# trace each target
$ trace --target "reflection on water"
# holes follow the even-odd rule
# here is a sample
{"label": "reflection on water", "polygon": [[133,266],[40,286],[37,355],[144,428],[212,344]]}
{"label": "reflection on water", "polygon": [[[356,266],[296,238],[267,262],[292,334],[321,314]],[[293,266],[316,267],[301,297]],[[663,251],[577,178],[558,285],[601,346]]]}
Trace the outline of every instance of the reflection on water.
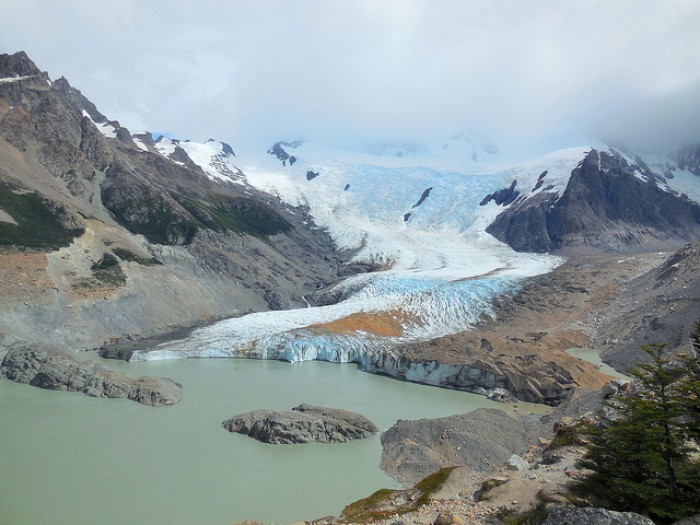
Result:
{"label": "reflection on water", "polygon": [[139,363],[107,362],[107,366],[136,375],[169,376],[184,385],[184,401],[173,407],[152,409],[127,400],[92,399],[79,394],[51,392],[0,380],[0,523],[18,525],[56,523],[118,525],[131,524],[168,525],[189,523],[228,524],[250,518],[285,523],[338,513],[346,503],[364,497],[379,488],[397,485],[378,468],[381,452],[379,437],[340,445],[266,445],[222,429],[220,422],[238,413],[259,408],[288,409],[303,402],[354,410],[370,418],[382,431],[399,419],[440,417],[498,405],[481,396],[402,382],[360,372],[353,366],[314,362],[299,364],[222,359],[218,360],[182,360]]}

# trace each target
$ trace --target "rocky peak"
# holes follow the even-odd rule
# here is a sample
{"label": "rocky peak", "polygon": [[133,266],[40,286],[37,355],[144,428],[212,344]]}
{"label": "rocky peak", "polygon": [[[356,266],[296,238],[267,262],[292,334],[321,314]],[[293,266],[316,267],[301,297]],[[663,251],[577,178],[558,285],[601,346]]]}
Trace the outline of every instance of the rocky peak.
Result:
{"label": "rocky peak", "polygon": [[296,148],[302,145],[302,141],[298,140],[290,142],[285,142],[281,141],[274,144],[267,152],[269,154],[276,157],[281,161],[284,166],[286,166],[288,161],[290,166],[294,164],[297,159],[294,155],[290,155],[284,148]]}
{"label": "rocky peak", "polygon": [[0,54],[0,78],[18,77],[35,76],[44,75],[35,64],[27,55],[24,51],[20,51],[13,54]]}
{"label": "rocky peak", "polygon": [[224,154],[225,154],[236,157],[235,156],[235,154],[231,146],[228,144],[224,142],[221,142]]}
{"label": "rocky peak", "polygon": [[700,232],[700,205],[687,198],[665,190],[656,183],[660,180],[643,162],[630,163],[617,151],[602,152],[591,149],[573,171],[562,195],[544,192],[527,199],[516,201],[485,230],[517,250],[541,252],[557,251],[602,252],[622,253],[669,247],[693,240]]}

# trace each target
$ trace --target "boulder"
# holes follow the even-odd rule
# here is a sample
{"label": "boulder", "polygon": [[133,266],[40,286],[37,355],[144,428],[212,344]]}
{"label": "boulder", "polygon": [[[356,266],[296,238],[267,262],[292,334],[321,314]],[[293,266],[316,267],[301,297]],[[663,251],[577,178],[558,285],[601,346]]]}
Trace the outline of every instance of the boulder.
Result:
{"label": "boulder", "polygon": [[568,507],[556,507],[551,510],[549,517],[546,520],[543,525],[654,525],[653,521],[646,517],[630,512],[616,512],[601,508],[587,507],[580,508]]}
{"label": "boulder", "polygon": [[223,427],[231,432],[241,433],[263,442],[272,444],[313,443],[341,443],[369,437],[378,431],[377,427],[365,417],[356,413],[340,409],[318,407],[302,404],[289,411],[258,410],[238,415],[223,422]]}
{"label": "boulder", "polygon": [[456,525],[464,523],[463,519],[457,514],[447,513],[444,512],[439,514],[434,521],[432,525]]}
{"label": "boulder", "polygon": [[81,392],[92,397],[126,398],[151,406],[166,406],[175,404],[182,399],[182,386],[170,379],[164,378],[142,377],[136,378],[110,370],[94,361],[79,359],[69,354],[49,349],[41,349],[30,345],[22,344],[9,348],[0,365],[0,376],[16,382],[53,390]]}
{"label": "boulder", "polygon": [[602,395],[606,398],[608,398],[614,396],[618,394],[619,388],[614,382],[611,382],[604,385],[601,390]]}
{"label": "boulder", "polygon": [[507,465],[507,469],[515,471],[525,471],[529,469],[529,463],[517,454],[513,454],[509,459]]}

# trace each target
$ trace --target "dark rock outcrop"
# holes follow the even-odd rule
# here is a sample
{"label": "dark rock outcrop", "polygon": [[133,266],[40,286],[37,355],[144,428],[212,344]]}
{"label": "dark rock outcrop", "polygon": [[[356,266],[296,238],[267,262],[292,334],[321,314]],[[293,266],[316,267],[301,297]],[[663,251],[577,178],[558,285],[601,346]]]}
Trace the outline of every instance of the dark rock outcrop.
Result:
{"label": "dark rock outcrop", "polygon": [[241,414],[223,422],[223,427],[231,432],[236,432],[247,435],[259,441],[274,444],[311,443],[315,442],[324,443],[341,443],[357,439],[363,439],[369,437],[377,432],[376,426],[366,418],[356,413],[340,409],[316,407],[302,404],[288,411],[259,410]]}
{"label": "dark rock outcrop", "polygon": [[285,142],[281,141],[274,144],[267,152],[269,154],[279,159],[285,167],[288,161],[290,166],[294,164],[298,159],[294,156],[289,154],[284,148],[295,148],[299,147],[303,143],[299,139],[291,142]]}
{"label": "dark rock outcrop", "polygon": [[498,205],[502,205],[506,206],[515,201],[520,194],[518,190],[516,190],[517,181],[513,180],[510,186],[496,191],[486,196],[479,204],[480,206],[484,206],[493,200]]}
{"label": "dark rock outcrop", "polygon": [[428,197],[433,189],[433,187],[428,187],[428,188],[424,190],[421,196],[417,202],[412,207],[412,208],[416,208],[422,204]]}
{"label": "dark rock outcrop", "polygon": [[143,377],[136,378],[110,370],[92,361],[79,359],[71,355],[52,350],[41,349],[21,344],[12,347],[6,354],[0,366],[0,375],[13,381],[52,390],[59,390],[80,392],[92,397],[127,398],[150,406],[166,406],[175,404],[182,399],[182,386],[170,379],[163,378]]}
{"label": "dark rock outcrop", "polygon": [[514,454],[520,454],[526,451],[536,437],[536,431],[510,417],[503,410],[493,409],[479,409],[469,413],[443,418],[412,421],[401,420],[384,433],[381,438],[383,449],[381,468],[404,484],[413,484],[443,467],[450,466],[467,466],[474,470],[485,471],[500,467]]}
{"label": "dark rock outcrop", "polygon": [[658,178],[643,165],[631,165],[618,153],[592,150],[573,171],[563,194],[543,191],[528,199],[519,200],[498,216],[485,230],[518,251],[546,252],[559,251],[600,252],[635,252],[645,249],[657,249],[674,246],[694,239],[700,232],[700,205],[681,195],[662,190],[656,183]]}
{"label": "dark rock outcrop", "polygon": [[632,512],[616,512],[601,508],[587,507],[556,507],[551,510],[549,517],[545,521],[543,525],[654,525],[653,521],[646,517]]}
{"label": "dark rock outcrop", "polygon": [[310,181],[319,176],[319,173],[311,170],[309,170],[308,172],[307,170],[306,177],[307,181]]}

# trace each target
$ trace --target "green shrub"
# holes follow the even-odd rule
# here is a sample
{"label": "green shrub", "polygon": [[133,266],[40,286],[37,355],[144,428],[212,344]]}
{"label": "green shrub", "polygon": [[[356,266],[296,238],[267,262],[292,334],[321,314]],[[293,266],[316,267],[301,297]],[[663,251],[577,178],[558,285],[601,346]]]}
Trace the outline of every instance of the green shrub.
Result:
{"label": "green shrub", "polygon": [[486,479],[482,484],[478,493],[478,501],[487,501],[489,492],[498,487],[504,484],[507,480],[495,479]]}
{"label": "green shrub", "polygon": [[386,489],[381,489],[370,496],[352,503],[344,508],[341,514],[342,521],[349,523],[366,523],[398,514],[399,515],[414,511],[429,502],[431,496],[441,488],[455,467],[446,467],[428,476],[419,482],[412,490],[418,493],[404,504],[396,503],[397,496],[403,496],[402,491]]}
{"label": "green shrub", "polygon": [[698,413],[693,411],[693,399],[700,397],[700,386],[690,370],[698,361],[697,357],[685,360],[690,371],[685,375],[680,374],[677,366],[671,366],[662,343],[643,348],[651,360],[641,365],[631,373],[639,379],[639,390],[634,396],[617,398],[617,402],[622,404],[620,416],[605,422],[604,426],[592,432],[592,439],[583,464],[594,472],[581,480],[573,489],[575,494],[587,498],[596,505],[615,510],[636,512],[650,517],[657,523],[671,523],[685,517],[700,513],[700,465],[691,458],[686,440],[693,438],[694,428],[698,421]]}
{"label": "green shrub", "polygon": [[291,225],[275,211],[271,208],[255,200],[241,197],[233,198],[225,198],[221,196],[211,196],[208,203],[203,202],[188,198],[178,194],[171,195],[188,211],[201,226],[220,232],[232,231],[264,237],[291,230]]}
{"label": "green shrub", "polygon": [[138,256],[129,250],[121,247],[117,247],[112,250],[113,253],[122,260],[129,262],[134,262],[141,265],[148,266],[162,265],[163,263],[155,257],[147,258]]}
{"label": "green shrub", "polygon": [[152,243],[165,245],[190,244],[199,230],[196,221],[187,218],[177,211],[161,196],[153,193],[147,188],[143,187],[139,197],[126,197],[121,190],[111,187],[102,189],[102,199],[106,207],[114,216],[116,221],[133,233],[143,235]]}
{"label": "green shrub", "polygon": [[125,284],[127,279],[120,266],[119,262],[115,256],[110,253],[105,253],[100,259],[91,266],[93,282],[84,280],[79,282],[78,287],[83,288],[90,288],[99,283],[112,285],[117,287]]}
{"label": "green shrub", "polygon": [[0,222],[0,245],[13,245],[19,247],[24,247],[53,250],[70,245],[73,239],[83,234],[84,230],[80,228],[71,229],[64,226],[59,209],[54,206],[45,198],[34,192],[24,192],[9,184],[0,181],[0,208],[8,213],[17,223]]}

